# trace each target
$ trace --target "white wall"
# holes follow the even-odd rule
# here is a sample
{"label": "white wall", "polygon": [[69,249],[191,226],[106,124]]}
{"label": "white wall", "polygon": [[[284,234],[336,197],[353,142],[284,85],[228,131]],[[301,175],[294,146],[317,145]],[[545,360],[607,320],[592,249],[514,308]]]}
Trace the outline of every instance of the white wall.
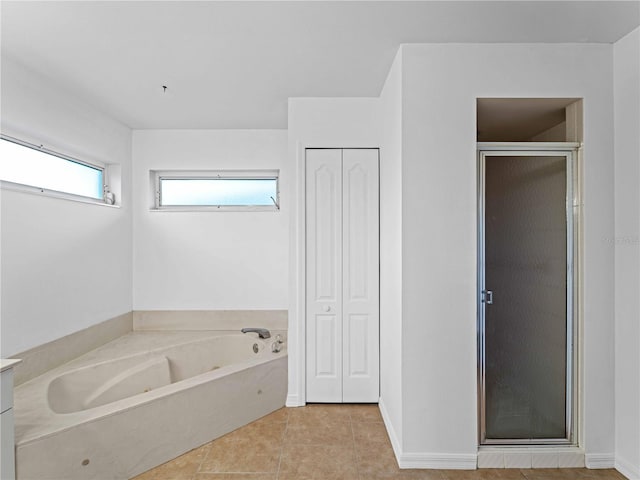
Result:
{"label": "white wall", "polygon": [[[135,310],[161,310],[286,309],[288,305],[288,236],[290,204],[289,189],[290,176],[285,167],[287,159],[287,132],[283,130],[140,130],[133,133],[134,185],[134,221],[133,244],[134,273],[133,302]],[[150,211],[151,188],[149,170],[188,170],[219,169],[280,169],[280,211],[246,212],[166,212]]]}
{"label": "white wall", "polygon": [[640,191],[640,28],[615,43],[613,50],[614,68],[615,155],[615,235],[611,242],[615,245],[615,301],[616,323],[615,350],[616,373],[615,402],[615,423],[616,467],[630,478],[640,478],[640,298]]}
{"label": "white wall", "polygon": [[380,112],[382,129],[380,158],[380,307],[380,401],[389,433],[397,453],[402,450],[402,348],[403,344],[402,301],[402,260],[403,256],[402,243],[403,214],[402,207],[402,50],[398,51],[380,96]]}
{"label": "white wall", "polygon": [[3,55],[2,64],[1,106],[2,132],[79,158],[115,164],[120,167],[123,181],[120,198],[122,208],[113,208],[5,190],[1,191],[1,248],[2,292],[1,345],[2,357],[6,357],[122,314],[131,310],[131,214],[130,197],[131,133],[128,128],[79,100],[77,96],[52,82],[26,69]]}
{"label": "white wall", "polygon": [[613,245],[607,239],[613,235],[613,172],[612,49],[610,45],[404,45],[403,50],[402,160],[403,292],[403,451],[420,455],[428,460],[446,452],[467,466],[477,451],[476,326],[476,97],[584,97],[585,112],[584,159],[584,351],[584,444],[587,454],[603,454],[612,464],[614,447],[613,266]]}
{"label": "white wall", "polygon": [[303,299],[305,278],[304,269],[304,149],[314,147],[378,147],[380,143],[379,98],[293,98],[289,100],[288,123],[288,162],[287,169],[292,177],[291,192],[290,260],[289,287],[290,292],[288,341],[289,369],[289,391],[287,399],[287,406],[305,405],[304,363],[305,321],[304,303]]}

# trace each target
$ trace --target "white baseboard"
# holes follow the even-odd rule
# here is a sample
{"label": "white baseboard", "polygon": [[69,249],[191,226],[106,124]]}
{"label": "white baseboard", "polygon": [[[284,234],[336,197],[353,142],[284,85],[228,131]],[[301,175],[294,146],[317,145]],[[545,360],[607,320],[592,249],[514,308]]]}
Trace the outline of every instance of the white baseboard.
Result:
{"label": "white baseboard", "polygon": [[618,457],[615,460],[615,468],[630,480],[640,480],[640,466],[631,464],[632,463]]}
{"label": "white baseboard", "polygon": [[384,423],[387,430],[398,465],[402,469],[450,469],[475,470],[477,466],[477,454],[459,454],[403,452],[401,443],[391,422],[383,399],[379,398],[379,406]]}
{"label": "white baseboard", "polygon": [[615,467],[615,458],[613,452],[608,454],[585,454],[585,464],[586,468],[591,469],[611,469]]}
{"label": "white baseboard", "polygon": [[298,407],[306,405],[303,401],[302,403],[298,394],[288,394],[286,398],[285,406],[288,407]]}
{"label": "white baseboard", "polygon": [[405,469],[444,469],[467,470],[475,470],[477,466],[477,454],[447,454],[443,453],[439,454],[431,453],[404,453],[401,457],[399,463],[400,468]]}
{"label": "white baseboard", "polygon": [[389,437],[391,442],[394,453],[399,464],[402,453],[402,447],[400,441],[392,424],[389,417],[387,409],[382,397],[380,397],[378,405]]}

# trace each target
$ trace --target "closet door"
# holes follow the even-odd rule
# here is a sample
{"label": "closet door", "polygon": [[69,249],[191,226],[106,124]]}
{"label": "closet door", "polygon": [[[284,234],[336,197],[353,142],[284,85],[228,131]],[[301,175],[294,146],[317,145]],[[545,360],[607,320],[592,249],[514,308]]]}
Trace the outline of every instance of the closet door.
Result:
{"label": "closet door", "polygon": [[343,382],[343,402],[377,402],[379,398],[379,222],[378,149],[344,149],[343,154],[343,191],[342,195],[343,229]]}
{"label": "closet door", "polygon": [[306,376],[307,402],[342,402],[342,198],[342,149],[307,149],[306,154],[306,320]]}
{"label": "closet door", "polygon": [[307,149],[306,154],[306,294],[307,402],[377,402],[379,397],[379,260],[378,149]]}

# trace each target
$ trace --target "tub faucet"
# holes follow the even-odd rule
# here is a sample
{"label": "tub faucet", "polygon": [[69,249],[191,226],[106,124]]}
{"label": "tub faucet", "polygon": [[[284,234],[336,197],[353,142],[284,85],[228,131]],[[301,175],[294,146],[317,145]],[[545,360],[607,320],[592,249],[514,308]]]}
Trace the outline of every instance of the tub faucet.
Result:
{"label": "tub faucet", "polygon": [[268,329],[264,328],[246,327],[241,330],[242,333],[246,333],[253,332],[258,333],[259,338],[263,338],[264,339],[269,338],[271,337],[270,333]]}

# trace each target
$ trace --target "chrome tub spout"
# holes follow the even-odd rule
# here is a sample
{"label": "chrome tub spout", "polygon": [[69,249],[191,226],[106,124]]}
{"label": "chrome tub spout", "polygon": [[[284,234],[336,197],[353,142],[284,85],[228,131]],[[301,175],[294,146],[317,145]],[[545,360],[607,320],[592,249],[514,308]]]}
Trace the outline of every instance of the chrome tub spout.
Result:
{"label": "chrome tub spout", "polygon": [[241,330],[242,333],[246,333],[253,332],[258,334],[259,338],[266,339],[271,337],[269,330],[265,328],[246,327]]}

